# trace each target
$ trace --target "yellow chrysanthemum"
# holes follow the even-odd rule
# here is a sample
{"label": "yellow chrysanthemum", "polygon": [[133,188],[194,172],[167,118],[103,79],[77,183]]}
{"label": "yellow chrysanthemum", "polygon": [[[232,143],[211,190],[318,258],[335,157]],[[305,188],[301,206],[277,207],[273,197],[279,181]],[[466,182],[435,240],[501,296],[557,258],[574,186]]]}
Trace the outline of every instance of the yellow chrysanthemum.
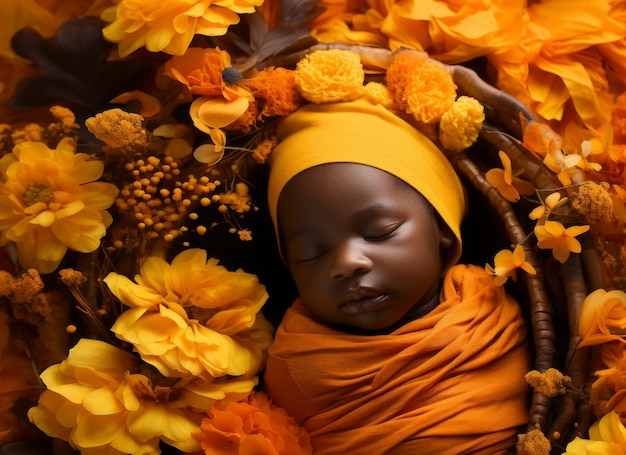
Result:
{"label": "yellow chrysanthemum", "polygon": [[103,163],[82,153],[75,153],[75,142],[71,139],[63,139],[54,150],[40,142],[28,142],[17,145],[12,154],[5,155],[0,161],[0,229],[2,233],[0,239],[2,245],[12,241],[16,243],[21,266],[37,268],[41,273],[50,273],[57,267],[68,249],[83,252],[91,252],[98,248],[107,228],[113,219],[106,209],[112,205],[118,192],[113,184],[93,181],[102,177]]}
{"label": "yellow chrysanthemum", "polygon": [[200,424],[205,410],[217,401],[226,398],[234,401],[244,398],[255,384],[255,380],[248,380],[220,389],[218,385],[200,380],[159,383],[159,376],[138,371],[141,365],[134,355],[102,341],[83,338],[70,351],[66,360],[45,370],[40,376],[47,388],[40,397],[38,405],[29,410],[28,416],[31,421],[50,436],[65,440],[83,454],[157,454],[160,439],[186,453],[194,453],[200,450],[200,443],[192,436],[200,433]]}
{"label": "yellow chrysanthemum", "polygon": [[618,455],[622,455],[626,454],[626,428],[621,422],[617,413],[611,412],[604,416],[591,427],[589,431],[589,439],[584,439],[577,437],[567,445],[565,455],[592,455],[597,454]]}
{"label": "yellow chrysanthemum", "polygon": [[580,253],[582,249],[580,242],[575,237],[589,230],[589,225],[573,226],[566,228],[558,221],[547,221],[542,225],[538,225],[534,227],[534,232],[538,240],[537,245],[539,248],[552,249],[553,257],[562,263],[566,262],[569,257],[570,253]]}
{"label": "yellow chrysanthemum", "polygon": [[207,379],[225,376],[254,376],[262,368],[272,336],[272,328],[259,311],[267,298],[265,287],[259,283],[256,275],[229,271],[212,258],[207,261],[206,252],[200,249],[189,249],[177,255],[170,264],[156,256],[147,258],[133,282],[126,277],[112,272],[104,280],[114,295],[129,308],[114,323],[112,330],[119,338],[131,343],[144,360],[154,366],[165,376],[176,377],[198,376]]}
{"label": "yellow chrysanthemum", "polygon": [[305,99],[317,104],[356,100],[364,95],[364,71],[358,55],[349,51],[336,49],[319,50],[309,54],[298,62],[294,75],[296,83],[300,92]]}
{"label": "yellow chrysanthemum", "polygon": [[449,110],[444,113],[440,121],[439,138],[442,145],[449,150],[456,152],[461,151],[471,146],[478,138],[485,117],[483,105],[479,101],[474,98],[466,96],[462,96],[457,99]]}
{"label": "yellow chrysanthemum", "polygon": [[118,0],[117,6],[106,9],[101,15],[102,19],[111,23],[102,30],[106,40],[119,43],[119,54],[125,56],[142,47],[152,52],[165,52],[172,55],[180,55],[184,54],[195,35],[216,36],[224,35],[230,26],[239,22],[239,14],[254,13],[255,7],[262,4],[264,0],[170,0],[166,1],[156,0]]}

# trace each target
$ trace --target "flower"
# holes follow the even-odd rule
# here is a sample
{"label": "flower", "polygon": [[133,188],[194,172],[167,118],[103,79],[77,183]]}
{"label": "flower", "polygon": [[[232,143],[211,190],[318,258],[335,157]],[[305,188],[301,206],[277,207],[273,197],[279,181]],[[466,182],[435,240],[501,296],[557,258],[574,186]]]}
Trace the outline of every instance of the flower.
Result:
{"label": "flower", "polygon": [[426,54],[408,51],[401,51],[396,53],[387,71],[385,79],[388,87],[393,92],[396,104],[399,108],[412,115],[418,121],[426,123],[437,122],[453,105],[456,99],[456,87],[450,75],[443,66],[428,59]]}
{"label": "flower", "polygon": [[569,199],[566,197],[561,197],[561,194],[558,192],[551,193],[543,200],[541,205],[532,210],[529,214],[529,218],[534,220],[538,220],[542,218],[547,216],[559,207],[563,206]]}
{"label": "flower", "polygon": [[98,248],[107,228],[112,223],[112,216],[105,210],[111,206],[118,192],[117,188],[109,183],[95,181],[102,176],[103,163],[83,153],[75,153],[76,143],[71,139],[63,139],[54,150],[39,142],[27,142],[17,145],[11,154],[5,155],[0,161],[1,180],[0,185],[0,229],[2,233],[0,244],[5,245],[10,241],[16,242],[20,263],[24,267],[35,267],[42,273],[51,273],[60,263],[68,248],[81,252],[92,252]]}
{"label": "flower", "polygon": [[511,160],[505,152],[499,150],[499,156],[503,165],[503,169],[490,169],[485,175],[488,182],[497,189],[504,198],[511,202],[517,202],[520,198],[520,192],[523,194],[531,194],[534,190],[534,186],[516,177],[520,172],[513,173]]}
{"label": "flower", "polygon": [[525,377],[526,382],[538,392],[550,397],[565,394],[567,385],[571,384],[571,378],[563,374],[558,370],[554,368],[549,368],[544,372],[542,373],[536,370],[533,370],[527,373]]}
{"label": "flower", "polygon": [[589,431],[589,439],[585,439],[577,437],[567,445],[565,455],[592,455],[597,454],[620,455],[626,454],[626,429],[615,412],[610,412],[604,416],[598,421],[592,425]]}
{"label": "flower", "polygon": [[206,455],[230,453],[243,454],[252,453],[260,455],[302,455],[313,454],[309,436],[305,429],[301,427],[281,408],[272,404],[266,395],[261,392],[256,392],[241,402],[215,406],[210,412],[210,417],[203,419],[201,426],[201,445]]}
{"label": "flower", "polygon": [[551,451],[551,445],[549,441],[541,430],[538,423],[536,428],[530,429],[525,433],[518,435],[518,441],[516,445],[516,453],[519,455],[549,455]]}
{"label": "flower", "polygon": [[189,249],[178,254],[170,264],[158,256],[147,257],[134,282],[124,276],[111,271],[104,280],[112,293],[130,308],[122,313],[111,329],[118,337],[132,344],[143,360],[154,366],[165,376],[174,377],[197,376],[208,380],[226,375],[253,377],[262,368],[271,339],[272,326],[258,312],[267,299],[265,287],[259,284],[257,277],[240,271],[230,272],[215,259],[207,260],[205,250]]}
{"label": "flower", "polygon": [[538,225],[534,227],[534,232],[538,240],[537,244],[539,248],[552,249],[553,257],[563,264],[569,257],[570,253],[580,253],[582,249],[580,242],[575,237],[590,230],[588,225],[564,227],[559,221],[545,221],[544,225]]}
{"label": "flower", "polygon": [[503,250],[497,253],[494,259],[494,265],[493,267],[488,264],[484,267],[489,274],[494,275],[494,284],[500,286],[504,284],[510,276],[515,282],[517,278],[517,269],[521,269],[532,275],[536,273],[534,267],[526,261],[523,247],[521,245],[517,245],[513,251],[507,250]]}
{"label": "flower", "polygon": [[342,101],[350,101],[362,97],[364,93],[363,87],[365,75],[358,55],[349,51],[336,49],[314,51],[298,62],[295,72],[295,82],[302,96],[309,101],[320,104]]}
{"label": "flower", "polygon": [[461,151],[471,146],[477,139],[485,117],[483,105],[474,98],[466,96],[460,96],[454,103],[451,108],[442,115],[439,127],[439,139],[442,145],[449,150],[454,151]]}
{"label": "flower", "polygon": [[580,347],[600,344],[611,341],[620,341],[626,343],[624,337],[626,326],[626,292],[619,290],[610,290],[598,289],[588,294],[583,303],[580,317],[579,334],[581,338]]}
{"label": "flower", "polygon": [[[38,405],[28,410],[29,419],[50,436],[68,441],[76,449],[84,453],[136,454],[159,453],[158,445],[161,440],[185,452],[199,451],[199,443],[191,436],[199,433],[202,414],[192,411],[200,402],[188,399],[202,395],[203,383],[197,380],[189,385],[184,381],[159,384],[155,375],[139,371],[140,364],[134,355],[102,341],[82,338],[70,351],[66,360],[45,370],[40,376],[48,389],[41,395]],[[211,383],[203,393],[211,395]],[[194,394],[184,392],[185,387],[194,390]]]}
{"label": "flower", "polygon": [[626,359],[622,348],[622,357],[614,367],[596,371],[593,373],[597,377],[596,381],[592,384],[590,401],[597,416],[602,416],[610,412],[614,412],[618,414],[622,422],[626,421]]}
{"label": "flower", "polygon": [[106,39],[119,44],[119,53],[123,57],[142,47],[152,52],[162,51],[174,55],[181,55],[185,53],[195,35],[216,36],[224,35],[230,26],[239,22],[239,14],[254,12],[254,7],[261,4],[264,0],[171,0],[164,2],[156,0],[117,0],[118,4],[105,10],[101,16],[109,24],[102,30]]}

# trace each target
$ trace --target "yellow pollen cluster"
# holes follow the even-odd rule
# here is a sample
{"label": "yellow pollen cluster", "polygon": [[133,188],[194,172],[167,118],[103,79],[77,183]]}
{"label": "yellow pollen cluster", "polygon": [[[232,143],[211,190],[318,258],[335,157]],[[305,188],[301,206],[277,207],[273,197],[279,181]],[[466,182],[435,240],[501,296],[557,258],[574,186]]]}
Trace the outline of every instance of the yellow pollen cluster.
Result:
{"label": "yellow pollen cluster", "polygon": [[523,434],[518,434],[518,441],[516,447],[516,453],[519,455],[549,455],[551,452],[551,444],[541,430],[538,423],[535,429],[530,430]]}
{"label": "yellow pollen cluster", "polygon": [[100,140],[104,142],[110,147],[116,149],[124,148],[133,150],[145,147],[148,143],[148,137],[146,131],[143,126],[143,118],[140,114],[129,113],[118,108],[114,108],[103,112],[86,120],[85,124],[89,131]]}
{"label": "yellow pollen cluster", "polygon": [[566,392],[566,388],[571,382],[571,378],[562,374],[561,372],[553,368],[549,368],[543,374],[536,370],[532,370],[525,375],[526,382],[538,392],[550,397],[564,394]]}
{"label": "yellow pollen cluster", "polygon": [[60,278],[63,284],[69,287],[75,286],[79,286],[85,283],[87,279],[82,272],[72,269],[63,269],[59,271]]}
{"label": "yellow pollen cluster", "polygon": [[33,300],[36,295],[43,290],[44,286],[43,282],[37,270],[33,269],[29,269],[20,276],[16,277],[4,270],[0,270],[0,296],[9,298],[12,303],[25,303]]}
{"label": "yellow pollen cluster", "polygon": [[591,181],[587,181],[579,187],[578,191],[571,197],[571,204],[572,208],[584,215],[591,224],[603,220],[610,221],[614,219],[613,201],[611,196],[608,191],[609,185],[606,181],[598,183]]}
{"label": "yellow pollen cluster", "polygon": [[235,191],[231,191],[214,196],[215,202],[219,202],[220,205],[218,209],[221,213],[225,213],[229,209],[230,209],[240,214],[250,211],[251,207],[251,198],[249,194],[247,185],[241,182],[240,182],[235,185]]}
{"label": "yellow pollen cluster", "polygon": [[41,184],[36,183],[29,186],[23,196],[27,206],[31,206],[37,203],[42,202],[46,204],[53,202],[54,198],[54,189],[48,186]]}
{"label": "yellow pollen cluster", "polygon": [[[207,175],[197,178],[192,175],[188,175],[185,180],[181,179],[177,162],[170,156],[160,159],[154,156],[150,156],[146,160],[141,159],[128,163],[125,168],[133,175],[134,182],[125,185],[116,201],[119,210],[128,214],[137,229],[141,230],[148,239],[161,238],[166,241],[171,241],[187,230],[183,223],[188,214],[192,219],[197,218],[191,211],[196,205],[207,206],[211,203],[210,195],[221,183],[217,180],[211,181]],[[121,240],[116,240],[113,246],[119,249],[125,245]],[[200,233],[201,227],[196,230]]]}
{"label": "yellow pollen cluster", "polygon": [[274,147],[276,146],[277,140],[276,136],[274,136],[270,139],[266,139],[262,141],[253,149],[252,156],[255,161],[260,164],[264,164]]}

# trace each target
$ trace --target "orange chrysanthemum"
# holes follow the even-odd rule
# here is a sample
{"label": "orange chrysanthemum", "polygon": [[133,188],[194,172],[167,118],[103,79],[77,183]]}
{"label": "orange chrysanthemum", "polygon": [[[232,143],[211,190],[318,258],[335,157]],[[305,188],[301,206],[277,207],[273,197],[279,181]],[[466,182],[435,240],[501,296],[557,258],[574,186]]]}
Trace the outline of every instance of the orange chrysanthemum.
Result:
{"label": "orange chrysanthemum", "polygon": [[11,241],[16,243],[21,265],[26,268],[31,267],[38,269],[40,273],[50,273],[58,266],[68,249],[84,252],[92,252],[100,246],[100,241],[113,219],[107,210],[114,202],[118,189],[112,184],[94,181],[100,178],[103,172],[103,162],[91,159],[87,154],[75,153],[76,143],[68,138],[62,140],[54,150],[39,142],[27,142],[17,145],[12,153],[4,156],[0,161],[0,228],[1,232],[0,244],[4,245]]}
{"label": "orange chrysanthemum", "polygon": [[119,54],[125,56],[142,47],[152,52],[164,52],[174,55],[184,54],[195,35],[216,36],[224,35],[230,26],[239,22],[239,13],[254,13],[255,7],[263,3],[263,0],[170,0],[166,1],[154,0],[117,0],[118,5],[107,9],[100,16],[110,24],[102,30],[106,39],[119,44]]}
{"label": "orange chrysanthemum", "polygon": [[246,453],[261,455],[308,455],[313,453],[308,432],[302,427],[281,408],[274,405],[263,392],[256,392],[243,401],[214,407],[210,412],[210,417],[203,420],[201,426],[202,431],[201,444],[205,454]]}

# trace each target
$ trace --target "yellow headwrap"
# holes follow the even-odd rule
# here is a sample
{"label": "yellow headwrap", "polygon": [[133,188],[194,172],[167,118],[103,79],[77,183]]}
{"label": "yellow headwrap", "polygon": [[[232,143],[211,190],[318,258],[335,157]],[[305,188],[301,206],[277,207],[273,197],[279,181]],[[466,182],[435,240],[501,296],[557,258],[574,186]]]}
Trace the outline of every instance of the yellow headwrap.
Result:
{"label": "yellow headwrap", "polygon": [[382,106],[362,99],[356,101],[324,104],[308,104],[282,120],[278,128],[278,144],[272,152],[269,159],[270,173],[268,191],[269,210],[275,227],[277,229],[277,209],[280,193],[289,180],[297,174],[314,166],[336,162],[346,162],[368,165],[385,171],[401,179],[414,188],[427,199],[456,236],[457,241],[447,262],[448,267],[457,261],[461,252],[461,242],[460,225],[465,212],[465,193],[456,173],[446,157],[431,141],[414,127]]}

